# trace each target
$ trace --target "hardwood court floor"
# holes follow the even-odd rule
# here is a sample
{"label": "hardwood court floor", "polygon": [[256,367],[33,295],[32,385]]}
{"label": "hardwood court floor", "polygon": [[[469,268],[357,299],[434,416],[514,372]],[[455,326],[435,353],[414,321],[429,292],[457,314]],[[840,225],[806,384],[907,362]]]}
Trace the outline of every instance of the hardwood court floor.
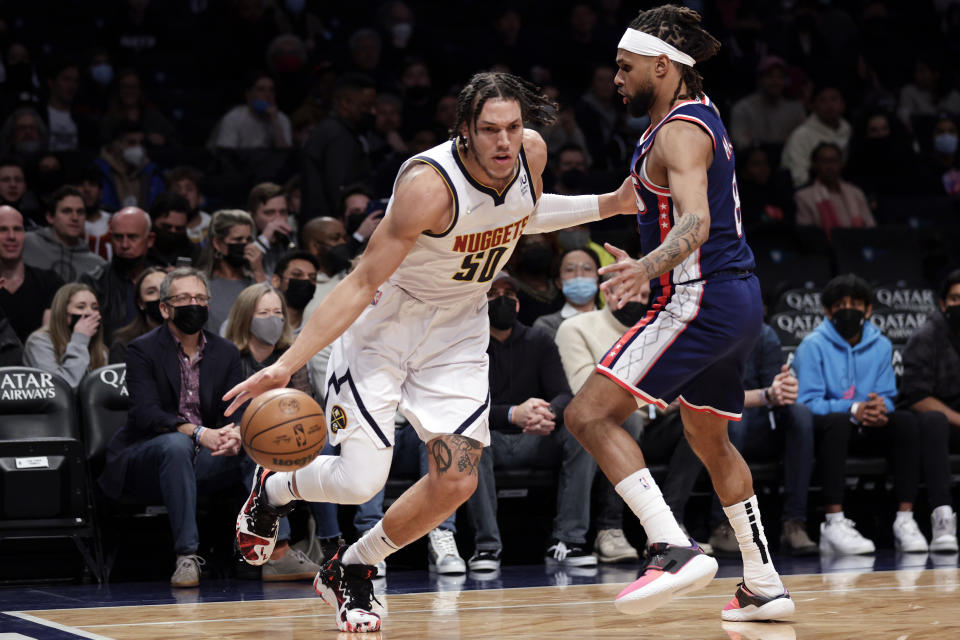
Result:
{"label": "hardwood court floor", "polygon": [[337,633],[331,610],[317,597],[272,600],[23,611],[36,622],[58,625],[72,637],[127,639],[160,638],[190,639],[359,640],[492,639],[547,638],[553,640],[627,638],[744,640],[877,639],[960,638],[960,569],[950,568],[851,573],[837,573],[785,576],[784,580],[797,603],[798,619],[792,624],[721,623],[720,611],[735,591],[737,578],[717,579],[707,588],[641,618],[622,616],[611,603],[622,584],[601,584],[386,595],[387,616],[380,634],[353,635]]}

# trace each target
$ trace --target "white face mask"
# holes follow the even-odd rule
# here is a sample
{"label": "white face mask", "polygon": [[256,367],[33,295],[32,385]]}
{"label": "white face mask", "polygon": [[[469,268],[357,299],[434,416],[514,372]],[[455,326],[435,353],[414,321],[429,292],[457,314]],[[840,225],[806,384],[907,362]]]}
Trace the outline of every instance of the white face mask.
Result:
{"label": "white face mask", "polygon": [[141,167],[145,156],[145,151],[143,147],[138,145],[138,146],[125,148],[122,153],[123,159],[130,165],[136,167]]}

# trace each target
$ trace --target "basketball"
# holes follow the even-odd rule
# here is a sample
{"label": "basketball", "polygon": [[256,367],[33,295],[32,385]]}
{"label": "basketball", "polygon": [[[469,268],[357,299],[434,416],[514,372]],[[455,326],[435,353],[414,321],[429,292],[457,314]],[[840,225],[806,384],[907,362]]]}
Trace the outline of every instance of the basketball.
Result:
{"label": "basketball", "polygon": [[326,441],[327,433],[325,417],[322,409],[312,397],[298,390],[287,388],[269,390],[253,399],[243,414],[240,430],[243,447],[251,458],[261,466],[276,471],[292,471],[306,466],[320,453]]}

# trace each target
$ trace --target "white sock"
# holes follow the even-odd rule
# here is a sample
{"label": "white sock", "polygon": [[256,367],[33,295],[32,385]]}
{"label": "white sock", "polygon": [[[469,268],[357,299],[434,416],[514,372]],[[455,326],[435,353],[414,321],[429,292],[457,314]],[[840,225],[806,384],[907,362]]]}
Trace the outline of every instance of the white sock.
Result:
{"label": "white sock", "polygon": [[744,583],[751,592],[764,597],[775,597],[784,593],[785,589],[774,567],[765,535],[755,495],[742,502],[723,508],[736,535],[744,565]]}
{"label": "white sock", "polygon": [[913,513],[911,509],[907,511],[897,511],[896,513],[895,522],[897,523],[909,520],[913,520]]}
{"label": "white sock", "polygon": [[638,518],[646,533],[650,543],[663,542],[679,546],[688,547],[691,543],[683,532],[662,496],[661,492],[648,468],[643,468],[620,481],[615,488],[617,492]]}
{"label": "white sock", "polygon": [[831,513],[825,513],[825,520],[828,525],[840,522],[846,518],[842,510],[841,512]]}
{"label": "white sock", "polygon": [[400,548],[388,538],[384,532],[381,519],[373,528],[369,530],[355,543],[348,548],[342,559],[342,563],[346,565],[354,564],[375,565]]}
{"label": "white sock", "polygon": [[265,482],[265,486],[268,502],[272,506],[277,507],[285,505],[298,499],[294,493],[292,485],[294,472],[279,472],[269,476]]}

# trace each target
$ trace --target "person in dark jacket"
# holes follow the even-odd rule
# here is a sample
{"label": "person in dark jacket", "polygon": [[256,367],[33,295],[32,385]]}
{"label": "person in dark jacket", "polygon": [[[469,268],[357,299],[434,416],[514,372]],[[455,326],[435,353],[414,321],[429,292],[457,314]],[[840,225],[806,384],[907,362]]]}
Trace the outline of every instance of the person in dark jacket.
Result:
{"label": "person in dark jacket", "polygon": [[494,571],[499,569],[502,546],[496,516],[497,506],[494,467],[525,467],[558,468],[559,483],[552,539],[546,554],[547,562],[558,562],[571,566],[595,566],[598,560],[586,547],[586,536],[590,523],[590,491],[596,468],[594,461],[562,424],[563,411],[572,398],[556,345],[546,332],[525,326],[516,320],[519,307],[517,282],[505,272],[500,272],[494,280],[488,293],[491,337],[487,352],[489,359],[491,447],[485,448],[481,457],[477,490],[468,501],[470,517],[476,534],[476,549],[468,564],[470,571]]}
{"label": "person in dark jacket", "polygon": [[181,268],[168,273],[161,286],[161,312],[165,323],[130,343],[126,360],[126,380],[131,402],[127,422],[108,442],[105,468],[99,479],[100,486],[111,499],[153,503],[160,500],[168,509],[177,561],[171,580],[172,587],[197,587],[202,560],[197,554],[199,539],[196,518],[197,493],[232,487],[244,488],[239,429],[223,417],[227,404],[221,397],[242,379],[240,355],[234,344],[202,328],[206,320],[209,297],[205,274],[191,268]]}
{"label": "person in dark jacket", "polygon": [[302,201],[300,215],[300,227],[313,218],[322,216],[335,217],[342,187],[369,177],[370,161],[362,135],[366,122],[373,120],[376,92],[374,82],[365,76],[354,74],[345,74],[339,80],[333,94],[334,110],[314,128],[304,147],[302,178]]}
{"label": "person in dark jacket", "polygon": [[135,319],[126,325],[116,330],[113,334],[113,340],[110,346],[109,359],[110,364],[125,363],[127,348],[130,342],[161,325],[164,320],[159,308],[160,302],[160,291],[166,272],[158,267],[147,267],[140,274],[134,286],[134,301],[137,311],[137,315]]}
{"label": "person in dark jacket", "polygon": [[149,214],[136,207],[127,207],[113,215],[109,223],[113,253],[111,261],[80,277],[80,281],[93,287],[101,304],[101,312],[103,317],[106,343],[110,345],[115,331],[133,321],[139,315],[135,299],[135,282],[145,267],[145,256],[154,239]]}
{"label": "person in dark jacket", "polygon": [[903,375],[901,387],[900,405],[916,413],[925,458],[924,471],[929,496],[928,501],[933,508],[931,515],[931,551],[954,552],[958,549],[956,515],[952,507],[950,461],[943,453],[960,448],[960,270],[955,270],[946,277],[940,293],[940,312],[931,314],[925,323],[914,332],[903,351]]}

